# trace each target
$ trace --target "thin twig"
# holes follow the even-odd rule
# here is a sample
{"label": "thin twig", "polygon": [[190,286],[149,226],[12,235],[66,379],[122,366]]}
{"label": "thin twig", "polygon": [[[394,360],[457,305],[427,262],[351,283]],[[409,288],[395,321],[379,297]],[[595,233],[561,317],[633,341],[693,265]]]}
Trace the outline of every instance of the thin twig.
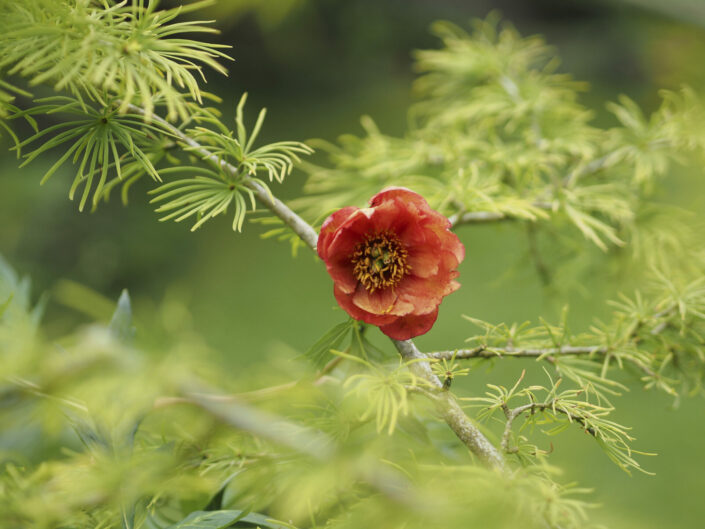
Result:
{"label": "thin twig", "polygon": [[[511,358],[528,358],[545,359],[551,363],[555,362],[556,357],[565,356],[608,355],[613,349],[603,346],[567,346],[548,348],[499,348],[482,345],[475,348],[432,352],[426,353],[427,357],[434,359],[472,359]],[[629,358],[628,360],[648,376],[655,377],[659,376],[651,368],[638,360]]]}
{"label": "thin twig", "polygon": [[[474,348],[432,352],[426,353],[427,357],[434,359],[480,359],[503,358],[528,358],[545,359],[551,363],[555,362],[556,357],[563,356],[581,356],[608,355],[616,348],[598,345],[566,346],[543,348],[492,347],[484,344]],[[662,318],[667,318],[650,329],[650,335],[655,336],[661,333],[671,324],[668,317],[676,311],[674,305],[653,314],[653,319],[658,320]],[[635,366],[648,376],[659,379],[660,375],[637,358],[627,358],[626,360]],[[638,330],[642,323],[641,321],[629,337],[632,342],[637,343],[639,339]]]}
{"label": "thin twig", "polygon": [[426,353],[429,358],[440,359],[450,359],[454,357],[458,359],[489,358],[499,358],[503,357],[522,358],[536,358],[554,355],[587,355],[594,354],[603,355],[609,353],[609,348],[602,346],[567,346],[548,348],[498,348],[485,345],[482,345],[475,348],[469,349],[461,349]]}
{"label": "thin twig", "polygon": [[[528,220],[517,216],[495,211],[475,211],[453,215],[449,218],[453,227],[464,224],[511,220]],[[572,187],[580,178],[597,172],[604,168],[614,153],[609,153],[595,159],[583,166],[572,171],[565,176],[562,181],[562,187]],[[553,206],[549,203],[541,202],[536,202],[531,206],[541,209],[552,210]]]}
{"label": "thin twig", "polygon": [[581,168],[575,170],[570,173],[564,178],[563,185],[566,187],[571,187],[582,177],[596,172],[602,169],[605,165],[609,158],[613,156],[612,152],[607,154],[593,160]]}
{"label": "thin twig", "polygon": [[[564,187],[573,187],[580,178],[597,172],[605,168],[610,160],[615,156],[615,152],[613,151],[593,160],[581,168],[579,168],[567,174],[563,180]],[[661,138],[650,142],[645,146],[649,149],[661,148],[670,144],[669,140]]]}
{"label": "thin twig", "polygon": [[176,397],[161,397],[156,399],[153,408],[157,409],[177,405],[191,405],[198,406],[224,422],[236,428],[253,434],[319,459],[325,459],[330,457],[334,451],[335,443],[325,434],[314,429],[304,427],[234,399],[230,396],[217,394],[211,391],[183,391],[181,395]]}
{"label": "thin twig", "polygon": [[522,413],[527,412],[543,411],[549,409],[567,416],[570,421],[574,421],[583,427],[585,431],[594,437],[596,433],[592,427],[586,426],[584,418],[577,416],[560,406],[556,406],[555,400],[542,403],[529,403],[510,410],[506,404],[502,404],[503,411],[507,419],[502,437],[500,445],[502,450],[506,453],[515,453],[519,450],[516,448],[509,448],[509,440],[514,422]]}
{"label": "thin twig", "polygon": [[475,211],[459,214],[455,214],[448,217],[452,226],[470,223],[474,223],[491,222],[501,220],[513,220],[515,219],[501,212],[491,211]]}
{"label": "thin twig", "polygon": [[[448,217],[452,227],[456,227],[465,224],[501,221],[532,220],[522,216],[517,216],[497,211],[469,211],[471,212],[457,213]],[[534,208],[546,210],[552,210],[553,206],[549,203],[545,202],[536,202],[532,204]]]}

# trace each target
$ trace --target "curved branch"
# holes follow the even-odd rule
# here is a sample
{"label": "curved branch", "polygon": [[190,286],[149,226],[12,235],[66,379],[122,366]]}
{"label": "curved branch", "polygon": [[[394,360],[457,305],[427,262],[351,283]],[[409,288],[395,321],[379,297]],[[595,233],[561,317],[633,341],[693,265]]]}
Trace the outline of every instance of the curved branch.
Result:
{"label": "curved branch", "polygon": [[[489,466],[502,469],[505,463],[499,452],[482,433],[457,403],[454,397],[448,392],[444,392],[436,405],[443,420],[447,423],[462,442],[482,461]],[[315,253],[318,236],[315,230],[284,203],[272,195],[260,183],[243,176],[243,183],[253,191],[258,199],[298,235]],[[200,154],[202,158],[220,166],[223,170],[232,175],[239,175],[238,168],[209,152],[205,147],[176,127],[159,116],[151,115],[150,119],[156,122],[179,141],[189,146],[191,151]],[[432,371],[428,361],[421,361],[410,364],[412,372],[440,389],[443,385]],[[401,341],[392,340],[403,359],[427,359],[426,355],[420,351],[411,340]],[[129,111],[145,116],[145,110],[133,104],[127,106]]]}
{"label": "curved branch", "polygon": [[[260,183],[246,176],[242,176],[243,184],[254,192],[255,196],[271,211],[296,233],[315,253],[318,235],[314,229],[281,201],[275,197]],[[203,146],[178,128],[159,116],[152,114],[150,116],[151,121],[158,123],[163,129],[172,135],[179,141],[191,147],[190,152],[195,152],[200,155],[203,160],[207,160],[219,166],[227,173],[234,176],[240,174],[238,168],[219,157],[211,153]],[[130,103],[127,110],[146,117],[146,110]]]}
{"label": "curved branch", "polygon": [[509,448],[509,441],[514,421],[524,412],[529,411],[532,413],[536,411],[543,411],[549,409],[567,416],[569,421],[578,423],[584,428],[586,432],[595,437],[597,432],[591,427],[586,425],[584,418],[576,415],[565,409],[560,406],[556,406],[556,400],[542,403],[531,403],[517,407],[510,410],[505,403],[501,406],[507,420],[505,426],[500,445],[502,450],[507,453],[513,453],[517,452],[517,448]]}

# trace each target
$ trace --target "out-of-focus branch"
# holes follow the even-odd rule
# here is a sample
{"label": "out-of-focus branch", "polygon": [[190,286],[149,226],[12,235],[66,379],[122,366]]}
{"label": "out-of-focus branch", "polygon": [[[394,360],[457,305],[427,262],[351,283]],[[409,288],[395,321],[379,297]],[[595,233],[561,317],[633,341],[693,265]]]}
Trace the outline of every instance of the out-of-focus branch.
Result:
{"label": "out-of-focus branch", "polygon": [[567,187],[571,187],[575,185],[578,180],[584,176],[594,173],[604,168],[609,159],[613,156],[614,153],[609,153],[593,160],[584,166],[573,171],[566,175],[563,181],[563,185]]}
{"label": "out-of-focus branch", "polygon": [[[499,211],[469,211],[471,212],[457,213],[448,217],[453,228],[464,224],[483,223],[499,221],[531,220],[524,217],[509,214]],[[535,208],[545,210],[553,210],[551,203],[541,202],[536,202],[531,205]]]}
{"label": "out-of-focus branch", "polygon": [[189,404],[197,406],[203,409],[226,424],[269,440],[320,460],[332,457],[334,449],[334,442],[324,433],[304,427],[226,396],[218,395],[210,391],[185,391],[181,397],[164,397],[156,400],[154,407],[159,408],[176,404]]}
{"label": "out-of-focus branch", "polygon": [[[579,179],[597,172],[605,168],[610,160],[615,156],[615,152],[609,152],[597,158],[596,158],[587,164],[571,172],[564,177],[563,184],[566,187],[573,187]],[[648,147],[651,149],[662,148],[666,147],[670,144],[669,140],[663,138],[648,142]]]}
{"label": "out-of-focus branch", "polygon": [[460,214],[460,213],[452,215],[448,218],[454,227],[462,224],[492,222],[502,220],[513,220],[515,219],[501,212],[493,211],[474,211]]}
{"label": "out-of-focus branch", "polygon": [[[529,220],[522,217],[509,214],[497,211],[472,211],[470,212],[461,212],[448,217],[453,227],[465,224],[482,223],[498,221]],[[579,179],[597,172],[603,169],[614,155],[614,153],[610,152],[568,173],[562,180],[562,187],[570,188],[575,186]],[[554,208],[550,203],[538,201],[531,205],[537,209],[551,210]],[[656,142],[651,142],[650,146],[661,146],[663,142],[658,141]]]}
{"label": "out-of-focus branch", "polygon": [[[462,442],[482,461],[489,466],[502,469],[505,463],[499,452],[482,433],[457,403],[453,395],[446,391],[437,402],[437,407],[440,414]],[[258,199],[298,235],[312,250],[316,251],[318,235],[315,230],[284,203],[269,193],[261,184],[241,174],[244,184],[253,191]],[[150,119],[158,124],[179,141],[190,147],[189,151],[199,154],[202,158],[220,166],[226,172],[233,175],[239,175],[238,168],[208,151],[205,147],[176,127],[159,116],[151,115]],[[419,361],[412,363],[410,367],[415,374],[440,389],[443,385],[432,371],[426,356],[415,345],[411,340],[401,341],[392,340],[400,354],[406,360],[414,359]],[[129,111],[145,116],[145,110],[135,105],[128,105]]]}
{"label": "out-of-focus branch", "polygon": [[[154,404],[155,409],[176,405],[191,405],[199,407],[227,425],[263,438],[328,465],[333,464],[339,448],[333,438],[318,430],[303,426],[236,400],[230,396],[217,394],[209,391],[184,391],[181,397],[162,397],[157,399]],[[424,500],[415,490],[402,474],[385,467],[371,469],[361,468],[356,470],[356,477],[397,502],[411,507],[423,504]]]}

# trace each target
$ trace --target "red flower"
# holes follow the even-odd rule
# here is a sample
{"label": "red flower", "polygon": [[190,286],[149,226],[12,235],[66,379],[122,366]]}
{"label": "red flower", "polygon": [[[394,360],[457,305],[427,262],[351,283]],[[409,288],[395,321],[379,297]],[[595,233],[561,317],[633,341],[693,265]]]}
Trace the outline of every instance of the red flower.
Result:
{"label": "red flower", "polygon": [[460,284],[454,280],[458,276],[457,267],[464,257],[464,248],[456,235],[449,231],[450,223],[446,217],[431,209],[423,197],[405,188],[393,187],[384,190],[371,198],[369,208],[346,207],[332,214],[322,226],[317,245],[317,250],[334,282],[334,294],[340,306],[352,317],[380,327],[384,334],[399,341],[426,333],[435,322],[442,298],[458,289]]}

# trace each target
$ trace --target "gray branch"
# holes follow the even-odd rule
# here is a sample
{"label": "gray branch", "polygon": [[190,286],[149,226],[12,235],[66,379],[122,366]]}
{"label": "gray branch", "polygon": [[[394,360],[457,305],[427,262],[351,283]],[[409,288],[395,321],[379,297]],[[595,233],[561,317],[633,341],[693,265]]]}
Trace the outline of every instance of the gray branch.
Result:
{"label": "gray branch", "polygon": [[[443,419],[460,439],[481,461],[492,467],[504,469],[504,462],[502,456],[465,413],[450,392],[443,392],[437,400],[437,408]],[[318,235],[312,227],[281,201],[268,193],[257,181],[242,176],[244,185],[253,190],[257,198],[299,236],[312,250],[316,251]],[[239,175],[238,168],[209,152],[205,147],[176,127],[160,117],[152,114],[151,119],[156,122],[179,141],[190,147],[189,151],[199,154],[203,159],[219,166],[229,174]],[[413,373],[436,387],[441,388],[442,384],[438,378],[432,371],[428,361],[416,361],[409,366]],[[426,354],[420,352],[411,340],[401,341],[392,340],[400,354],[405,360],[418,359],[427,360]],[[129,111],[145,116],[145,110],[133,104],[128,106]]]}
{"label": "gray branch", "polygon": [[[475,348],[441,351],[426,353],[427,358],[438,359],[472,359],[511,358],[543,358],[553,363],[557,356],[575,356],[608,355],[612,349],[604,346],[567,346],[548,348],[496,348],[483,345]],[[648,376],[657,377],[657,373],[648,366],[636,359],[626,359]]]}
{"label": "gray branch", "polygon": [[[502,456],[468,417],[459,405],[452,393],[445,391],[438,393],[434,401],[441,416],[463,443],[487,465],[497,468],[504,468],[504,462]],[[439,378],[432,371],[428,361],[417,361],[428,357],[421,352],[411,340],[402,341],[392,340],[398,351],[404,360],[413,361],[409,366],[410,370],[417,376],[427,381],[439,390],[444,386]]]}
{"label": "gray branch", "polygon": [[[558,347],[536,348],[497,347],[484,345],[473,348],[440,351],[425,353],[428,358],[443,360],[447,360],[507,358],[529,358],[544,359],[553,363],[557,357],[578,356],[608,355],[615,350],[615,346],[609,347],[602,345],[586,345],[576,346],[567,345]],[[671,325],[669,318],[677,310],[673,305],[668,307],[652,315],[653,320],[660,322],[649,331],[651,336],[657,336]],[[636,358],[626,358],[626,361],[632,364],[648,376],[656,378],[660,376],[648,365]],[[640,322],[629,337],[634,343],[638,343],[638,330],[644,323]]]}
{"label": "gray branch", "polygon": [[566,346],[550,348],[499,348],[483,345],[478,347],[470,349],[463,349],[433,352],[427,353],[428,358],[451,360],[454,356],[456,359],[493,358],[511,357],[516,358],[536,358],[554,355],[589,355],[594,354],[603,355],[609,352],[608,348],[603,346]]}

